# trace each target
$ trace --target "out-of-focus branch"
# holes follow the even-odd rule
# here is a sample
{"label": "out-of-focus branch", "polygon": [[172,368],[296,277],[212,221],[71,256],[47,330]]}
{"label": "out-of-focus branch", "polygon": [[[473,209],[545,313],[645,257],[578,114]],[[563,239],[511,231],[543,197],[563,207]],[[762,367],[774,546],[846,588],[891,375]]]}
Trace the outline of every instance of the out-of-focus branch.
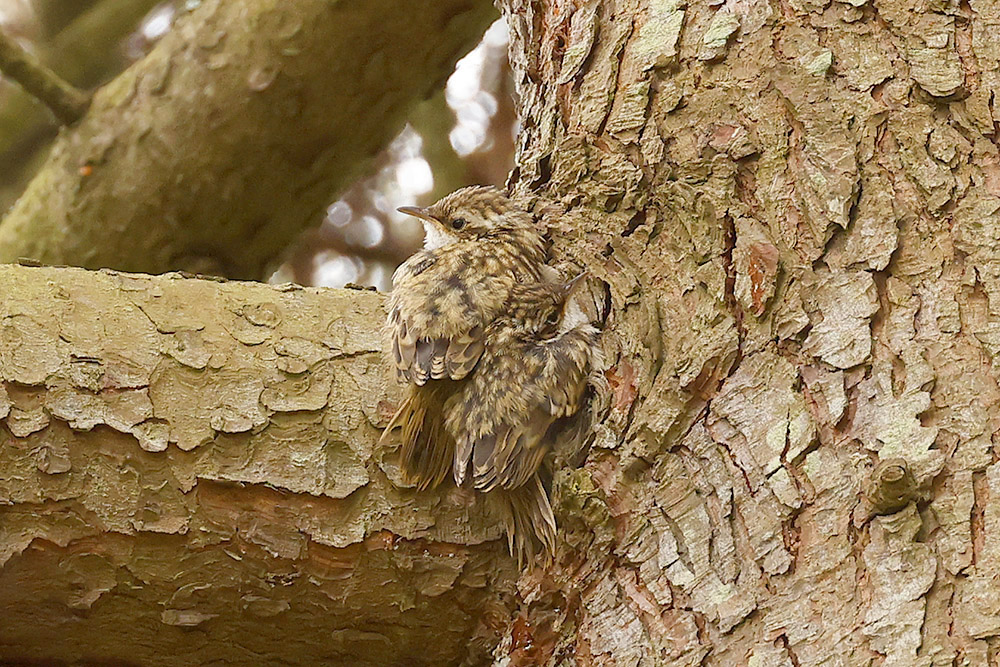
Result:
{"label": "out-of-focus branch", "polygon": [[0,32],[0,71],[21,85],[23,89],[46,105],[63,124],[71,124],[77,121],[86,110],[89,103],[88,96],[62,79],[38,59],[19,45],[15,40]]}
{"label": "out-of-focus branch", "polygon": [[[60,76],[76,87],[90,88],[108,76],[108,71],[119,65],[123,58],[117,46],[130,32],[135,30],[139,22],[159,0],[103,0],[76,18],[48,42],[39,45],[38,58],[45,66],[55,69]],[[37,137],[47,125],[46,118],[32,112],[37,107],[29,95],[11,92],[0,106],[0,160],[9,169],[12,155],[23,145],[37,143]]]}
{"label": "out-of-focus branch", "polygon": [[301,229],[319,222],[325,206],[363,171],[367,162],[398,133],[411,109],[445,79],[457,59],[474,45],[497,12],[482,0],[361,1],[295,0],[278,4],[263,0],[203,0],[141,61],[96,93],[90,110],[74,129],[60,138],[47,162],[0,226],[0,262],[28,256],[44,262],[154,272],[194,266],[232,277],[260,278]]}
{"label": "out-of-focus branch", "polygon": [[434,174],[434,189],[426,195],[426,202],[430,203],[458,188],[468,184],[465,164],[460,156],[454,150],[449,140],[449,133],[455,125],[454,115],[447,103],[444,89],[416,108],[410,119],[411,126],[420,134],[423,141],[422,151]]}
{"label": "out-of-focus branch", "polygon": [[57,34],[84,12],[104,0],[32,0],[32,5],[40,23],[43,35],[50,37]]}
{"label": "out-of-focus branch", "polygon": [[[159,0],[100,0],[62,29],[50,40],[38,44],[37,53],[40,61],[74,86],[88,89],[121,69],[124,61],[120,44]],[[55,135],[56,127],[48,113],[31,95],[16,86],[9,86],[3,93],[0,105],[0,184],[0,211],[6,210],[21,193],[40,164],[40,154]]]}

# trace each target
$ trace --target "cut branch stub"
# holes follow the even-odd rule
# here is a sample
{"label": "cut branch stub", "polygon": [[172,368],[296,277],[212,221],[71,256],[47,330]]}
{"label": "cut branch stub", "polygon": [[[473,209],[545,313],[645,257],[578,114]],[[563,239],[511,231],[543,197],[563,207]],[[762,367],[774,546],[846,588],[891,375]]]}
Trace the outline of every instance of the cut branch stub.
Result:
{"label": "cut branch stub", "polygon": [[918,489],[915,479],[905,459],[899,458],[892,458],[880,462],[872,472],[866,492],[866,497],[871,504],[875,514],[883,515],[898,512],[916,497]]}

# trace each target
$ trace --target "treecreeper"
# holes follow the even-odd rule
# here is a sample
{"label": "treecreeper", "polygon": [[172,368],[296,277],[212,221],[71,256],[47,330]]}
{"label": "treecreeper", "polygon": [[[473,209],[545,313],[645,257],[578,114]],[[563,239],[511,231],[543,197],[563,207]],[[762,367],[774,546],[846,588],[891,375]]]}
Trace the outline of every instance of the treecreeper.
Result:
{"label": "treecreeper", "polygon": [[546,240],[531,213],[518,206],[499,189],[473,185],[453,192],[427,208],[404,207],[399,210],[421,219],[425,230],[424,246],[395,271],[387,325],[388,344],[398,377],[407,384],[407,394],[382,435],[383,444],[398,442],[403,480],[421,490],[434,488],[450,477],[458,486],[469,486],[500,499],[510,552],[521,562],[532,560],[539,549],[551,556],[556,545],[556,526],[546,487],[549,476],[542,462],[558,434],[568,432],[566,422],[581,409],[597,352],[598,332],[574,299],[581,276],[563,282],[546,262]]}

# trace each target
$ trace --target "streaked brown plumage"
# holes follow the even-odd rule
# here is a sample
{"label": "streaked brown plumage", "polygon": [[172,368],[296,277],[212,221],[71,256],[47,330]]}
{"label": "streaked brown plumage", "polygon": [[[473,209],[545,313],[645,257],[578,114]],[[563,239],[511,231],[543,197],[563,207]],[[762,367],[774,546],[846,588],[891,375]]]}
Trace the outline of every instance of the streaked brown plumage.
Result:
{"label": "streaked brown plumage", "polygon": [[549,553],[555,548],[555,523],[539,468],[550,446],[549,427],[580,409],[598,333],[576,309],[565,307],[572,285],[544,282],[544,244],[528,213],[519,210],[497,189],[476,187],[458,190],[427,209],[400,209],[423,219],[427,234],[424,248],[400,266],[395,275],[388,324],[392,353],[399,376],[410,384],[407,395],[382,437],[398,434],[401,440],[401,465],[405,480],[421,489],[436,487],[451,473],[459,486],[466,482],[500,500],[511,552],[521,559],[533,555],[535,537]]}
{"label": "streaked brown plumage", "polygon": [[383,435],[403,431],[401,464],[405,478],[421,490],[438,485],[450,472],[455,442],[443,428],[443,405],[454,392],[454,381],[462,380],[473,370],[483,352],[485,330],[505,305],[515,285],[540,281],[545,252],[543,240],[529,213],[514,206],[497,188],[475,186],[457,190],[426,209],[406,208],[400,209],[421,219],[425,228],[425,246],[401,265],[394,275],[394,286],[389,306],[388,329],[393,359],[399,377],[410,384],[409,392]]}
{"label": "streaked brown plumage", "polygon": [[462,379],[471,371],[482,352],[484,330],[506,304],[514,285],[540,281],[545,252],[543,239],[530,214],[517,208],[497,188],[473,186],[452,193],[426,209],[406,208],[400,209],[420,218],[425,225],[425,246],[397,268],[390,305],[389,322],[393,354],[397,370],[402,378],[417,385],[423,385],[430,379]]}
{"label": "streaked brown plumage", "polygon": [[398,430],[401,443],[401,467],[406,481],[421,490],[435,487],[447,478],[452,467],[455,446],[453,436],[445,429],[444,422],[445,407],[448,400],[456,395],[456,381],[440,380],[423,385],[410,385],[406,396],[382,436],[383,441]]}
{"label": "streaked brown plumage", "polygon": [[507,530],[511,551],[521,556],[531,554],[530,535],[534,532],[547,552],[554,548],[555,522],[538,469],[553,443],[550,430],[559,421],[579,411],[592,365],[598,332],[574,305],[566,300],[574,283],[516,285],[506,310],[486,328],[484,352],[475,371],[461,385],[460,395],[446,403],[445,427],[456,440],[454,478],[460,486],[471,476],[475,489],[486,492],[499,489],[511,499]]}
{"label": "streaked brown plumage", "polygon": [[454,472],[456,483],[462,484],[471,458],[476,489],[487,491],[498,485],[507,488],[522,486],[537,468],[545,449],[544,435],[555,420],[572,415],[578,410],[586,384],[597,331],[580,317],[563,312],[571,284],[537,283],[514,287],[508,307],[486,330],[484,353],[476,372],[462,386],[462,395],[458,403],[459,410],[449,411],[446,425],[458,439]]}

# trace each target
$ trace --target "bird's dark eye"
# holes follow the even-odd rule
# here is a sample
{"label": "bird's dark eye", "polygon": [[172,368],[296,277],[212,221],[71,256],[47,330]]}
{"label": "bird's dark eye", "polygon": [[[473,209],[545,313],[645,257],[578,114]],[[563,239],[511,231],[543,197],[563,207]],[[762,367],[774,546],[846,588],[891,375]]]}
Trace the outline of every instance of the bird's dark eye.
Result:
{"label": "bird's dark eye", "polygon": [[457,230],[461,230],[467,224],[465,220],[461,218],[457,218],[451,221],[451,225],[453,229]]}

